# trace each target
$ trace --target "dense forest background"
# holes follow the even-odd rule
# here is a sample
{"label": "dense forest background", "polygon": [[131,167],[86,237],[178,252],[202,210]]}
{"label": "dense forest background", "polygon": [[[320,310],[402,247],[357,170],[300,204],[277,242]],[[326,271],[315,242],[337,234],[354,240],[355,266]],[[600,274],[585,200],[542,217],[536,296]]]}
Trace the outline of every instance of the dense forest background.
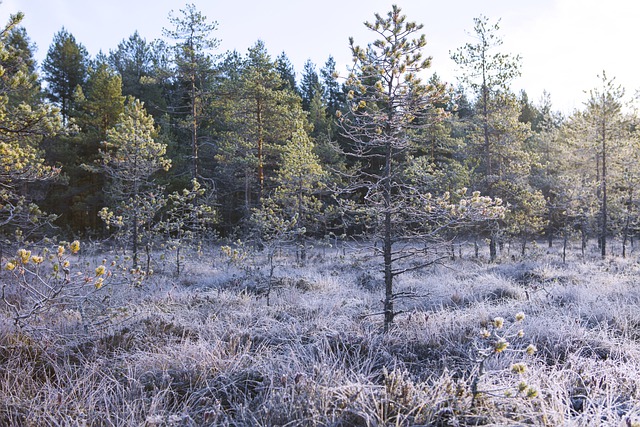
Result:
{"label": "dense forest background", "polygon": [[513,93],[509,83],[520,74],[520,56],[502,51],[499,25],[482,16],[474,20],[471,41],[451,54],[461,71],[456,85],[444,83],[421,50],[428,52],[421,25],[408,23],[397,8],[366,25],[381,39],[350,44],[355,61],[347,78],[339,78],[332,56],[323,64],[306,63],[299,79],[284,51],[274,57],[260,40],[246,52],[218,52],[214,24],[191,4],[171,15],[164,39],[149,41],[136,32],[108,52],[91,59],[81,42],[63,28],[55,36],[41,65],[36,63],[28,34],[20,25],[21,14],[14,15],[0,36],[0,228],[4,246],[48,236],[117,239],[135,253],[162,240],[200,242],[207,237],[242,238],[255,237],[261,244],[288,239],[303,245],[306,240],[343,236],[379,236],[390,245],[410,236],[488,242],[492,259],[505,242],[519,242],[523,255],[531,241],[580,238],[584,248],[589,238],[596,238],[603,257],[610,251],[607,240],[618,237],[623,257],[638,231],[638,183],[640,179],[638,114],[626,101],[624,89],[603,71],[583,108],[565,116],[555,112],[548,94],[537,104],[525,92]]}

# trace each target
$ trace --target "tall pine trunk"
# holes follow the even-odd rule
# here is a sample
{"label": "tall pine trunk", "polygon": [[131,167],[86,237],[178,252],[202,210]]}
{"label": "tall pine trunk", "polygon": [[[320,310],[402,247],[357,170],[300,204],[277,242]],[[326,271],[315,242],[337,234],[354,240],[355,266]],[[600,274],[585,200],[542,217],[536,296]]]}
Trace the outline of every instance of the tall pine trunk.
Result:
{"label": "tall pine trunk", "polygon": [[193,73],[190,78],[191,82],[191,112],[192,116],[191,121],[192,147],[192,179],[197,179],[199,176],[199,154],[198,139],[197,102],[196,98],[197,92],[195,77],[195,73]]}

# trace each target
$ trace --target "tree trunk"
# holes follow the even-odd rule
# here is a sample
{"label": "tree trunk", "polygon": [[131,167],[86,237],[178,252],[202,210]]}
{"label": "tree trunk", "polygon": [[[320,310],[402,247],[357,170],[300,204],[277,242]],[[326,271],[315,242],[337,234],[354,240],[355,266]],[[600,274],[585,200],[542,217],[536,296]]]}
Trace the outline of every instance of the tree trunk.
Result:
{"label": "tree trunk", "polygon": [[[303,234],[299,232],[297,234],[298,245],[299,261],[302,266],[304,266],[306,262],[307,255],[306,248],[306,242]],[[302,222],[303,220],[303,199],[304,191],[301,185],[302,180],[299,180],[299,185],[297,191],[297,205],[296,209],[297,215],[297,221]]]}
{"label": "tree trunk", "polygon": [[386,147],[385,164],[383,192],[385,205],[384,222],[383,254],[384,262],[385,297],[384,304],[384,333],[388,332],[390,326],[393,322],[395,313],[394,312],[393,278],[392,263],[392,230],[391,207],[391,194],[392,190],[391,175],[392,147],[390,143],[386,143]]}
{"label": "tree trunk", "polygon": [[181,249],[181,245],[178,244],[176,247],[176,276],[179,276],[181,272],[181,261],[180,257],[181,257],[180,253]]}
{"label": "tree trunk", "polygon": [[485,64],[483,60],[482,77],[482,99],[484,144],[485,166],[486,167],[485,176],[489,177],[493,174],[491,154],[489,122],[488,100],[489,90],[486,83],[486,75]]}
{"label": "tree trunk", "polygon": [[270,269],[267,288],[266,297],[266,302],[267,306],[270,306],[270,297],[273,285],[273,280],[275,268],[274,257],[276,248],[268,248],[268,258]]}
{"label": "tree trunk", "polygon": [[132,246],[133,256],[133,266],[135,269],[138,265],[138,236],[139,232],[138,227],[138,214],[136,209],[134,209],[133,218],[133,228],[132,232],[133,238]]}
{"label": "tree trunk", "polygon": [[151,270],[151,249],[150,244],[146,244],[145,246],[146,258],[146,272],[147,276],[150,272]]}
{"label": "tree trunk", "polygon": [[490,257],[490,262],[494,262],[496,260],[497,256],[497,237],[492,232],[490,239],[489,245]]}
{"label": "tree trunk", "polygon": [[197,91],[195,79],[195,74],[192,74],[191,79],[191,112],[192,116],[191,120],[192,146],[192,179],[198,178],[199,174],[198,165],[199,167],[198,139],[197,130],[198,126],[197,115],[197,104],[196,97]]}
{"label": "tree trunk", "polygon": [[394,317],[393,275],[392,268],[392,242],[390,233],[387,233],[387,225],[391,223],[390,218],[390,214],[388,211],[385,215],[385,235],[383,245],[384,268],[385,288],[384,313],[384,333],[388,332],[391,324],[393,323]]}
{"label": "tree trunk", "polygon": [[548,215],[547,236],[548,244],[548,248],[552,248],[553,246],[553,232],[552,221],[553,213],[552,215],[552,210],[550,207]]}
{"label": "tree trunk", "polygon": [[305,241],[304,237],[299,234],[298,235],[296,239],[297,241],[296,256],[297,260],[300,266],[305,266],[307,255],[306,241]]}
{"label": "tree trunk", "polygon": [[[603,259],[606,255],[607,222],[607,180],[606,157],[606,123],[603,117],[602,126],[602,199],[602,220],[601,243],[601,256]],[[603,106],[604,104],[604,98],[603,100]]]}
{"label": "tree trunk", "polygon": [[627,215],[626,221],[625,222],[625,226],[623,232],[622,253],[622,257],[626,259],[626,248],[628,240],[629,233],[630,219],[630,215]]}
{"label": "tree trunk", "polygon": [[251,198],[250,189],[251,191],[250,181],[251,179],[248,171],[245,171],[245,190],[244,188],[245,195],[244,193],[245,198],[244,202],[245,206],[245,214],[248,216],[251,212]]}
{"label": "tree trunk", "polygon": [[264,188],[264,138],[263,134],[262,111],[262,106],[260,100],[258,102],[256,112],[256,118],[258,126],[257,154],[258,159],[258,207],[262,199]]}

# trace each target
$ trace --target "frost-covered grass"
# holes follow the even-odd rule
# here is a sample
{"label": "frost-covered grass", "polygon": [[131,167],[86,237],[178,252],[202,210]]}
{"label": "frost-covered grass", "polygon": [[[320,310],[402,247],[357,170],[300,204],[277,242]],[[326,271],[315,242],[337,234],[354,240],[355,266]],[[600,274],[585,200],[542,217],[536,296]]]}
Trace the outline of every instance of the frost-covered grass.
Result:
{"label": "frost-covered grass", "polygon": [[[304,266],[296,263],[293,253],[278,253],[272,278],[262,254],[248,253],[232,260],[218,252],[188,259],[185,274],[174,278],[171,267],[155,264],[156,272],[138,287],[119,282],[105,286],[98,302],[113,313],[112,321],[87,329],[72,305],[55,306],[33,322],[37,327],[18,330],[7,316],[0,324],[0,425],[181,426],[219,425],[240,426],[467,426],[471,425],[608,426],[640,425],[640,265],[635,254],[626,259],[570,256],[563,265],[558,254],[538,248],[526,259],[513,259],[506,253],[496,265],[473,259],[471,250],[463,251],[463,258],[398,277],[396,290],[406,296],[395,305],[401,312],[389,334],[382,334],[381,302],[383,290],[377,263],[366,250],[316,248]],[[478,349],[492,342],[481,338],[482,331],[493,326],[496,317],[523,330],[524,337],[510,340],[508,351],[488,355],[480,367]],[[525,372],[513,373],[511,367],[518,363],[526,364]],[[524,350],[532,342],[538,351],[528,356]],[[525,313],[525,320],[516,324],[515,313]],[[4,270],[0,275],[3,284],[12,277]],[[89,257],[82,261],[93,268],[95,262]]]}

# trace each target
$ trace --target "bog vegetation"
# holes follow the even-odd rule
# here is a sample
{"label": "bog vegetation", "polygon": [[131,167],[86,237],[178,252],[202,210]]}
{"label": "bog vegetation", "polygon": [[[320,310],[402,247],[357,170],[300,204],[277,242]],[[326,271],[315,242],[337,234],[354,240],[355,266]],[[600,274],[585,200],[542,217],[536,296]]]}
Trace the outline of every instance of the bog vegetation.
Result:
{"label": "bog vegetation", "polygon": [[500,25],[482,16],[474,20],[471,41],[451,54],[462,70],[457,86],[442,81],[431,67],[425,28],[404,16],[398,6],[366,23],[373,39],[349,43],[354,61],[342,80],[331,56],[320,70],[307,61],[300,83],[284,52],[274,60],[260,40],[246,52],[216,52],[215,26],[191,4],[171,15],[164,40],[147,41],[136,32],[108,53],[90,59],[83,45],[64,29],[57,33],[42,64],[37,64],[19,13],[11,17],[0,37],[0,425],[299,425],[303,426],[460,425],[640,425],[637,383],[639,360],[635,239],[638,234],[638,116],[619,85],[603,72],[583,109],[564,117],[553,110],[549,95],[534,105],[524,92],[513,94],[508,83],[520,73],[520,56],[501,51]]}

